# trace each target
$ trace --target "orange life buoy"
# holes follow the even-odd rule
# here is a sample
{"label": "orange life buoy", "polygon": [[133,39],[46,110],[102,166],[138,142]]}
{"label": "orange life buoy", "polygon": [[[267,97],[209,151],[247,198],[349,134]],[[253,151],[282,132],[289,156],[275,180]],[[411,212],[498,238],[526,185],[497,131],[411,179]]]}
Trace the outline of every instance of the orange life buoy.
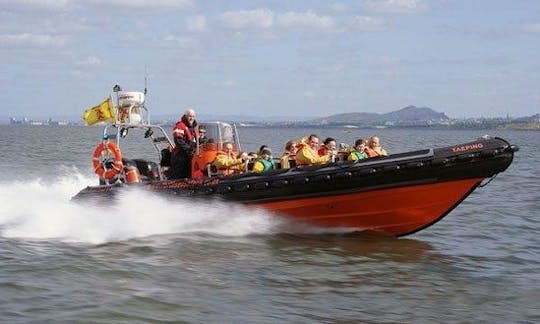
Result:
{"label": "orange life buoy", "polygon": [[[111,142],[106,141],[99,144],[96,148],[93,155],[93,167],[97,175],[101,178],[109,180],[114,178],[117,174],[121,172],[123,168],[122,155],[120,150],[117,145]],[[112,168],[107,169],[103,163],[100,158],[103,151],[108,151],[114,153],[114,163]]]}

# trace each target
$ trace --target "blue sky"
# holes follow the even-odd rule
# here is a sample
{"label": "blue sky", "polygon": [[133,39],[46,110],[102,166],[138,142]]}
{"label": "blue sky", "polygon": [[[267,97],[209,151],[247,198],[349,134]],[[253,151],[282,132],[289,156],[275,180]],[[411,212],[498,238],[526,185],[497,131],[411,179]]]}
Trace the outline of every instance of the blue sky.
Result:
{"label": "blue sky", "polygon": [[148,76],[148,104],[153,114],[181,114],[189,105],[202,114],[238,114],[268,116],[321,116],[349,112],[390,112],[410,105],[427,106],[454,118],[473,117],[525,116],[540,113],[540,0],[506,1],[408,0],[300,1],[96,0],[0,0],[0,93],[2,100],[0,115],[47,117],[51,115],[78,115],[110,94],[114,84],[118,83],[126,90],[143,90],[146,69]]}

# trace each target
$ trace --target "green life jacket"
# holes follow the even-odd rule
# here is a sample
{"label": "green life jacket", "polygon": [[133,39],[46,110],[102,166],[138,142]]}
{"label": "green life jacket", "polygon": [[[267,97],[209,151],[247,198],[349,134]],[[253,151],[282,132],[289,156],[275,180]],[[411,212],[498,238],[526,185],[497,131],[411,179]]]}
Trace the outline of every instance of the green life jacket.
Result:
{"label": "green life jacket", "polygon": [[275,168],[273,160],[266,160],[262,158],[258,158],[257,161],[261,163],[264,167],[263,172],[268,171],[276,169]]}
{"label": "green life jacket", "polygon": [[367,154],[364,152],[360,152],[355,149],[355,150],[352,151],[351,154],[354,154],[358,161],[359,160],[360,160],[368,158]]}

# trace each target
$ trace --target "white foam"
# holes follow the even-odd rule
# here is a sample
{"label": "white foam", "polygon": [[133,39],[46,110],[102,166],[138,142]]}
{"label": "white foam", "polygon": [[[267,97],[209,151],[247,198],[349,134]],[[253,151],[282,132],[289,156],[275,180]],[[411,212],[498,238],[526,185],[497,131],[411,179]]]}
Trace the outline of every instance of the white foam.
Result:
{"label": "white foam", "polygon": [[97,180],[71,171],[69,176],[63,176],[54,181],[47,183],[38,179],[33,181],[0,183],[0,235],[4,237],[32,239],[54,239],[71,242],[93,243],[94,244],[162,234],[201,232],[227,236],[240,236],[273,233],[282,229],[283,221],[263,211],[235,204],[228,204],[213,200],[192,200],[186,199],[170,201],[141,190],[130,190],[122,195],[117,203],[109,206],[93,206],[70,201],[71,197],[84,187],[95,184]]}

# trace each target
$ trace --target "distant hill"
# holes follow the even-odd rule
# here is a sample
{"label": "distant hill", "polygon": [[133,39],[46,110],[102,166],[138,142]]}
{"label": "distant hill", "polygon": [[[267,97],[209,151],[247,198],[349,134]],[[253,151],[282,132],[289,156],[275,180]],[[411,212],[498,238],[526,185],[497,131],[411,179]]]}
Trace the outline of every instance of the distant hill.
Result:
{"label": "distant hill", "polygon": [[325,117],[317,118],[309,121],[314,123],[329,124],[338,124],[363,123],[370,122],[374,120],[380,116],[379,114],[375,113],[367,113],[364,112],[360,113],[347,113],[337,114]]}
{"label": "distant hill", "polygon": [[408,124],[427,123],[433,121],[447,121],[451,119],[443,113],[437,112],[430,108],[424,107],[408,106],[399,110],[388,113],[381,114],[377,113],[363,113],[365,112],[338,114],[315,119],[310,121],[314,123],[331,124],[354,124],[358,125],[375,124],[389,124],[401,123]]}
{"label": "distant hill", "polygon": [[385,122],[416,121],[440,121],[447,120],[451,119],[443,113],[439,113],[430,108],[424,107],[407,106],[407,107],[400,109],[400,110],[384,114],[383,113],[378,119]]}

